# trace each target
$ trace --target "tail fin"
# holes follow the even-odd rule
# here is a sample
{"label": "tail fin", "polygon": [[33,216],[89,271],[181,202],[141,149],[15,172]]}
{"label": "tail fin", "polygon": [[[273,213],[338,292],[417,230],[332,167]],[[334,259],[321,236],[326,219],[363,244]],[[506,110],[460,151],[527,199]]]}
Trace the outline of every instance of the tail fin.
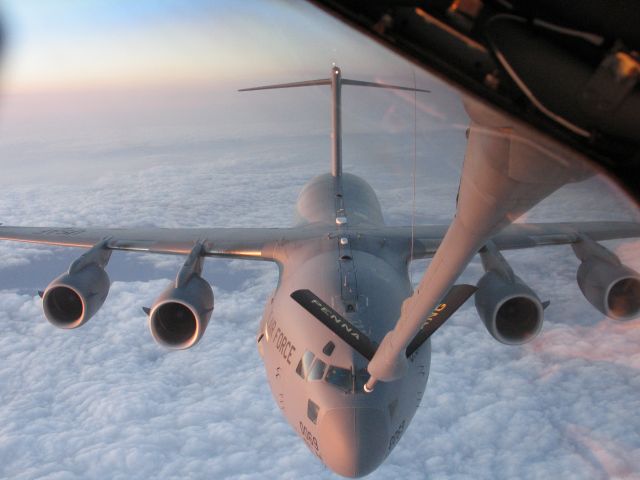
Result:
{"label": "tail fin", "polygon": [[332,92],[332,176],[337,177],[342,176],[341,137],[341,89],[342,85],[360,86],[392,89],[430,93],[429,90],[372,82],[347,79],[342,79],[340,69],[335,65],[331,71],[330,78],[297,82],[269,85],[248,88],[237,90],[241,92],[274,89],[326,85],[331,86]]}

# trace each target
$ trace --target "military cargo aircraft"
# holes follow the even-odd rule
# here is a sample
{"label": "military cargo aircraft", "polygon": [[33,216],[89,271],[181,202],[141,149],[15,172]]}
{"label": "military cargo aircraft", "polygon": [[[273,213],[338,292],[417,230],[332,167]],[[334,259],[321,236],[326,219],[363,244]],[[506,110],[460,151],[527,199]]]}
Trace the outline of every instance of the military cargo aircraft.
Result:
{"label": "military cargo aircraft", "polygon": [[[376,193],[363,178],[343,172],[341,150],[341,87],[350,86],[426,91],[415,88],[341,78],[341,70],[334,65],[328,78],[245,89],[250,90],[328,85],[332,92],[332,172],[312,178],[302,189],[296,207],[297,223],[291,228],[65,228],[0,226],[0,239],[89,249],[41,293],[45,317],[55,326],[71,330],[84,324],[99,310],[109,293],[110,281],[105,269],[114,250],[187,256],[176,278],[149,308],[144,308],[154,340],[171,349],[187,349],[201,340],[215,307],[212,288],[201,276],[205,257],[222,257],[275,262],[279,268],[279,283],[269,298],[256,337],[272,393],[288,422],[314,453],[333,471],[347,477],[360,477],[374,471],[392,451],[408,427],[425,391],[430,368],[430,336],[474,293],[477,311],[492,337],[505,344],[518,345],[533,339],[540,331],[547,305],[518,277],[503,257],[500,250],[533,248],[542,245],[570,244],[581,263],[576,277],[586,299],[603,314],[620,321],[636,317],[640,311],[640,277],[597,241],[640,236],[640,224],[631,222],[513,223],[514,219],[562,185],[590,175],[572,153],[508,117],[496,114],[472,99],[464,100],[471,122],[455,217],[450,225],[385,226]],[[475,254],[480,254],[485,273],[476,286],[452,284]],[[413,291],[408,272],[412,260],[433,258],[419,286]]]}

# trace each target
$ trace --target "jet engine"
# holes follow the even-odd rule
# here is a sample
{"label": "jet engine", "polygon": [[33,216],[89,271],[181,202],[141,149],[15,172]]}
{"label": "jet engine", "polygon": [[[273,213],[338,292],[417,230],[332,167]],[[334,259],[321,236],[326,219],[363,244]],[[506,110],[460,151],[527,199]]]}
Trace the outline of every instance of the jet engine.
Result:
{"label": "jet engine", "polygon": [[84,254],[71,265],[68,271],[51,282],[42,295],[44,313],[49,322],[58,327],[68,329],[76,328],[87,322],[102,306],[108,294],[110,286],[110,280],[104,268],[108,262],[111,252],[106,246],[106,242],[101,242]]}
{"label": "jet engine", "polygon": [[192,347],[200,340],[207,326],[214,307],[214,298],[212,289],[208,282],[201,277],[203,256],[202,244],[198,244],[191,253],[178,275],[175,282],[168,286],[155,302],[151,309],[146,310],[149,316],[149,325],[153,338],[161,345],[174,349],[184,349]]}
{"label": "jet engine", "polygon": [[640,274],[622,264],[617,256],[604,247],[589,239],[585,238],[573,245],[574,252],[581,262],[577,272],[577,282],[584,296],[595,308],[608,317],[618,320],[627,320],[637,317],[640,313]]}
{"label": "jet engine", "polygon": [[512,270],[504,258],[492,244],[487,244],[480,253],[483,265],[486,272],[477,285],[478,289],[475,294],[475,305],[478,313],[490,334],[497,340],[504,344],[517,345],[525,343],[533,339],[539,332],[543,323],[545,306],[538,297]]}

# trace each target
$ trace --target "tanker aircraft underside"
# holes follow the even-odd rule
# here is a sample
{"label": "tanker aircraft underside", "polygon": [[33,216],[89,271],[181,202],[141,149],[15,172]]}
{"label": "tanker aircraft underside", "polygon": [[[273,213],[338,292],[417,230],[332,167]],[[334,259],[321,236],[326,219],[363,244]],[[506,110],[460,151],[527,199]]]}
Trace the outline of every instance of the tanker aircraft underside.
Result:
{"label": "tanker aircraft underside", "polygon": [[[596,309],[613,319],[628,320],[640,312],[640,277],[597,241],[640,236],[640,224],[631,222],[510,223],[565,182],[580,180],[588,175],[570,151],[470,99],[464,100],[471,122],[455,217],[449,225],[386,227],[375,191],[362,178],[342,172],[340,100],[342,85],[422,91],[421,90],[342,78],[339,68],[332,67],[330,78],[254,88],[249,90],[326,85],[332,90],[332,172],[314,178],[303,188],[296,206],[297,224],[290,228],[80,228],[0,227],[1,239],[89,249],[41,293],[45,317],[58,328],[79,328],[97,312],[106,298],[111,284],[105,268],[114,250],[187,255],[183,268],[150,309],[145,307],[153,339],[171,349],[188,349],[200,340],[212,315],[214,300],[212,288],[201,276],[204,257],[224,257],[277,262],[280,272],[278,286],[268,299],[256,340],[274,398],[290,424],[314,453],[334,472],[351,477],[366,475],[378,467],[398,443],[414,415],[425,390],[430,366],[430,337],[474,292],[477,311],[490,334],[500,342],[516,345],[532,340],[541,329],[546,305],[510,268],[500,251],[570,243],[581,264],[576,275],[583,294]],[[486,272],[477,285],[452,285],[472,257],[479,253]],[[413,291],[407,272],[411,259],[433,258],[419,286]]]}

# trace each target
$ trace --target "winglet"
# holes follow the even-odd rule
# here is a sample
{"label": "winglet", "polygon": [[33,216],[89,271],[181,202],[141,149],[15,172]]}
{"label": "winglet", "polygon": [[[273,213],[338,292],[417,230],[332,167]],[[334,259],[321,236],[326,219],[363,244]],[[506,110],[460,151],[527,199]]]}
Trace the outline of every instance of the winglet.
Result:
{"label": "winglet", "polygon": [[543,311],[544,310],[550,305],[550,301],[549,300],[542,302]]}
{"label": "winglet", "polygon": [[38,293],[39,297],[42,298],[43,298],[44,294],[44,291],[39,290]]}
{"label": "winglet", "polygon": [[144,312],[148,317],[150,314],[151,309],[148,307],[142,307],[143,312]]}

